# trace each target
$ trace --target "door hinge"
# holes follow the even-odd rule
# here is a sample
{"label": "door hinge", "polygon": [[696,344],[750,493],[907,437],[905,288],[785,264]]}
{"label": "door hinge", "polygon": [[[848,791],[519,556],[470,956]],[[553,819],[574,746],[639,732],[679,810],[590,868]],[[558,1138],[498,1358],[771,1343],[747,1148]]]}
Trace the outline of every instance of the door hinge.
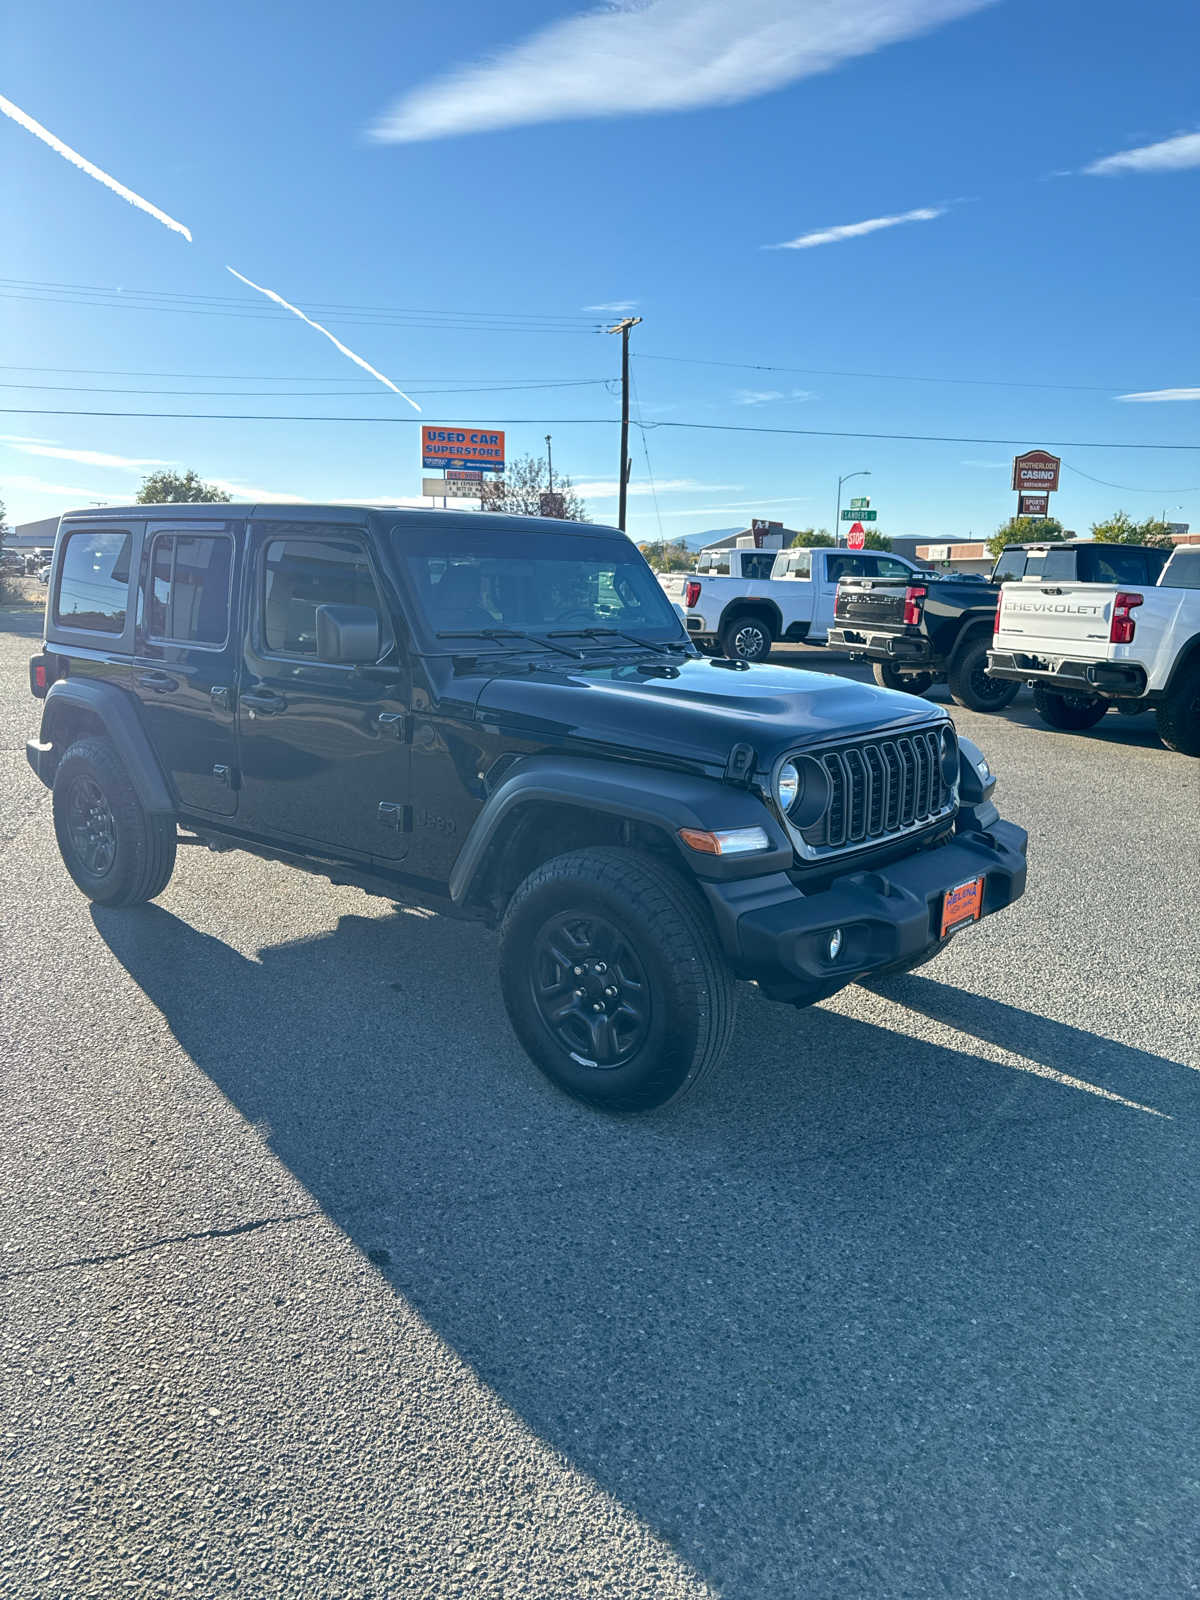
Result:
{"label": "door hinge", "polygon": [[380,712],[377,717],[377,724],[383,733],[391,736],[402,742],[406,742],[409,737],[409,720],[406,713],[396,713]]}
{"label": "door hinge", "polygon": [[412,808],[401,803],[384,801],[378,804],[378,817],[381,825],[397,832],[410,832],[412,827]]}

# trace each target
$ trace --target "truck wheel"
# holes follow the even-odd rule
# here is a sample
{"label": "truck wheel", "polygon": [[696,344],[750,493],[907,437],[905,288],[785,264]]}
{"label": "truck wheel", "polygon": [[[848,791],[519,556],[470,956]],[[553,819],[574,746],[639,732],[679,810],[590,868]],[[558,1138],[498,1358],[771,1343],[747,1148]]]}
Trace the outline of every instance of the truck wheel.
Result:
{"label": "truck wheel", "polygon": [[660,1106],[691,1091],[722,1058],[732,1031],[735,1001],[732,976],[698,897],[667,868],[647,854],[614,846],[572,851],[542,864],[517,888],[504,917],[500,938],[500,978],[508,1016],[525,1051],[555,1084],[579,1100],[608,1111],[638,1111]]}
{"label": "truck wheel", "polygon": [[956,704],[975,711],[988,713],[1002,710],[1012,702],[1021,687],[1018,683],[991,677],[987,671],[988,652],[990,648],[990,637],[980,636],[977,640],[967,643],[952,663],[946,676],[951,696]]}
{"label": "truck wheel", "polygon": [[113,907],[151,900],[164,890],[173,872],[176,854],[175,819],[146,813],[110,741],[91,736],[69,746],[55,772],[52,795],[54,826],[62,858],[73,881],[92,901]]}
{"label": "truck wheel", "polygon": [[931,672],[903,672],[893,662],[872,662],[873,675],[877,685],[885,688],[922,696],[931,687],[935,680],[935,675]]}
{"label": "truck wheel", "polygon": [[1034,691],[1035,710],[1044,722],[1051,727],[1063,731],[1083,731],[1097,724],[1107,712],[1108,703],[1096,697],[1083,694],[1066,694],[1054,692],[1037,686]]}
{"label": "truck wheel", "polygon": [[1180,674],[1168,697],[1158,707],[1156,713],[1157,730],[1164,745],[1174,752],[1194,757],[1200,756],[1200,661],[1192,661]]}
{"label": "truck wheel", "polygon": [[720,632],[720,640],[722,651],[727,658],[741,660],[752,663],[763,661],[769,656],[773,641],[770,625],[759,617],[752,615],[744,615],[723,625]]}

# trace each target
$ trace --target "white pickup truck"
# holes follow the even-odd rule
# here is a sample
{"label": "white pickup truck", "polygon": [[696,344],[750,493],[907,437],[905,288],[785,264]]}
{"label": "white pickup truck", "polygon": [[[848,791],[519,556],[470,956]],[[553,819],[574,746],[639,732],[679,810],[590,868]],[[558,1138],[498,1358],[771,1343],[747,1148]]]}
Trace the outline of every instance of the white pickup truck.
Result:
{"label": "white pickup truck", "polygon": [[1154,708],[1160,737],[1170,750],[1200,757],[1200,546],[1178,547],[1163,568],[1156,585],[1131,588],[1083,583],[1008,582],[1001,588],[988,667],[990,676],[1029,683],[1034,689],[1035,707],[1044,721],[1058,729],[1081,730],[1095,725],[1112,705],[1129,714]]}
{"label": "white pickup truck", "polygon": [[660,582],[670,599],[682,607],[687,630],[703,651],[719,649],[725,656],[752,662],[766,659],[774,642],[784,639],[824,643],[833,620],[838,581],[846,576],[905,579],[922,569],[905,558],[875,551],[854,551],[831,547],[791,548],[774,553],[740,547],[702,552],[692,573],[660,575]]}

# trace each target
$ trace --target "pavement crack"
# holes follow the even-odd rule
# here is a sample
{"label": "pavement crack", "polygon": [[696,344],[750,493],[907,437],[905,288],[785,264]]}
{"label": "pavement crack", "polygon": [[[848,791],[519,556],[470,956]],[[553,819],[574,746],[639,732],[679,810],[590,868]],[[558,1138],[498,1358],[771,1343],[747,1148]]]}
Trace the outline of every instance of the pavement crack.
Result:
{"label": "pavement crack", "polygon": [[162,1248],[202,1241],[232,1238],[275,1225],[309,1220],[322,1214],[318,1206],[305,1211],[273,1215],[249,1220],[232,1226],[206,1229],[173,1235],[164,1235],[124,1249],[23,1268],[0,1274],[0,1283],[82,1267],[114,1263]]}

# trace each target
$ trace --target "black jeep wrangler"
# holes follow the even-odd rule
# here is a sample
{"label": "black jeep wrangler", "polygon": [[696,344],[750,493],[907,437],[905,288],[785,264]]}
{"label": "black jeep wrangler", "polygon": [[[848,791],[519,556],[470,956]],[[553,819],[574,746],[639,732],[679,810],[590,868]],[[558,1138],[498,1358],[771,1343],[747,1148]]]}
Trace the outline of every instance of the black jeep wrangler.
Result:
{"label": "black jeep wrangler", "polygon": [[44,651],[31,660],[31,690],[44,701],[40,738],[27,744],[30,763],[53,792],[54,826],[67,871],[87,896],[110,907],[152,899],[167,886],[180,842],[251,851],[384,895],[498,923],[502,989],[512,1025],[531,1058],[564,1090],[599,1107],[627,1111],[661,1104],[693,1087],[722,1056],[733,1024],[734,979],[755,980],[769,997],[804,1005],[860,978],[911,969],[934,956],[951,935],[1017,899],[1025,884],[1025,832],[997,818],[989,766],[940,708],[910,696],[819,674],[698,656],[649,567],[626,536],[603,527],[477,514],[318,506],[157,505],[70,513],[61,520],[49,590]]}

